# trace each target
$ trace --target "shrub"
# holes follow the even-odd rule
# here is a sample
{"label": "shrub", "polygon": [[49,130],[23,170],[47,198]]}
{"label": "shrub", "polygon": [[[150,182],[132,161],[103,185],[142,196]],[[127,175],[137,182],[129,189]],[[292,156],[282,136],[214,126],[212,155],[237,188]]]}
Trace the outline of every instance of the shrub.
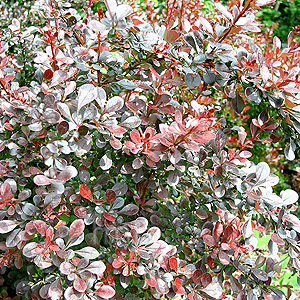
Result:
{"label": "shrub", "polygon": [[[67,3],[51,1],[42,5],[40,12],[45,21],[45,26],[22,30],[18,20],[14,19],[9,27],[10,34],[2,38],[0,51],[1,117],[0,206],[1,268],[4,279],[12,281],[18,295],[28,299],[163,299],[181,295],[185,299],[296,299],[291,285],[278,284],[276,278],[287,261],[291,261],[292,274],[298,274],[300,269],[298,238],[300,221],[294,214],[299,195],[291,189],[282,190],[278,196],[272,189],[280,181],[264,160],[255,165],[251,160],[253,143],[265,144],[285,140],[284,154],[288,160],[293,160],[299,141],[299,46],[289,34],[287,48],[282,49],[280,39],[275,36],[272,45],[263,45],[268,41],[258,34],[260,28],[254,17],[257,8],[270,2],[261,0],[240,1],[229,10],[218,2],[210,17],[199,11],[173,9],[174,19],[169,18],[166,24],[149,24],[141,11],[126,4],[118,4],[113,0],[105,0],[106,9],[100,5],[94,14],[90,2],[86,14],[79,13]],[[10,52],[12,43],[18,49],[25,41],[28,48],[35,79],[26,78],[15,54]],[[257,251],[259,233],[267,229],[270,236],[268,243],[269,253]],[[257,116],[249,121],[249,131],[245,122],[247,109],[257,109]],[[285,247],[287,252],[283,260],[279,260],[278,250]]]}

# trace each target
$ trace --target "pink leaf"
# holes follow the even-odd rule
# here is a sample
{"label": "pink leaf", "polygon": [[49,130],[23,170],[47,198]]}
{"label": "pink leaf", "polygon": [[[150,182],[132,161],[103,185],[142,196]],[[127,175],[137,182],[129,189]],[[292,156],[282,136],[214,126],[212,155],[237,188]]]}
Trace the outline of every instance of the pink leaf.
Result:
{"label": "pink leaf", "polygon": [[139,132],[137,131],[139,130],[133,129],[130,133],[131,140],[136,144],[141,143],[141,137]]}
{"label": "pink leaf", "polygon": [[63,98],[64,99],[74,91],[76,87],[76,83],[75,81],[71,81],[67,83],[66,86]]}
{"label": "pink leaf", "polygon": [[74,289],[79,292],[83,293],[86,289],[87,287],[86,282],[82,279],[78,277],[74,280],[73,285]]}
{"label": "pink leaf", "polygon": [[96,274],[99,275],[103,274],[106,269],[106,268],[105,264],[101,261],[97,261],[93,262],[87,267],[84,269],[86,270],[92,273],[92,274]]}
{"label": "pink leaf", "polygon": [[35,176],[33,180],[35,184],[40,186],[44,185],[48,185],[54,182],[53,181],[53,180],[43,175],[38,175],[36,176]]}
{"label": "pink leaf", "polygon": [[46,232],[48,228],[48,226],[44,221],[40,220],[36,220],[33,222],[34,226],[39,233],[43,236],[47,235],[46,234]]}
{"label": "pink leaf", "polygon": [[73,239],[77,238],[78,237],[83,233],[85,226],[84,221],[80,219],[78,220],[73,221],[71,225],[70,224],[69,234],[69,238],[68,242]]}
{"label": "pink leaf", "polygon": [[118,150],[122,148],[122,143],[119,141],[121,140],[119,140],[114,137],[112,137],[110,141],[110,145],[115,149]]}
{"label": "pink leaf", "polygon": [[96,290],[94,293],[101,297],[101,298],[108,299],[112,298],[115,294],[115,290],[110,286],[108,285],[104,285],[106,286],[103,286]]}
{"label": "pink leaf", "polygon": [[130,215],[134,215],[139,211],[139,207],[137,205],[133,204],[129,204],[124,207],[123,208],[123,209],[118,212],[121,214]]}

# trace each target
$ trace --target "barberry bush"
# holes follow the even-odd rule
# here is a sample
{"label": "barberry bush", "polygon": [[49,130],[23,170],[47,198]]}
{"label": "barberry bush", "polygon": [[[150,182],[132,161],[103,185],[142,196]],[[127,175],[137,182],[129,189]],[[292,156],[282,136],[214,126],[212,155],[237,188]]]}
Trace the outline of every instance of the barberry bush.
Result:
{"label": "barberry bush", "polygon": [[[253,157],[253,145],[271,149],[281,140],[287,161],[294,161],[299,146],[300,122],[299,71],[300,45],[294,38],[296,32],[292,30],[284,47],[278,37],[270,40],[256,20],[256,10],[272,1],[261,0],[233,1],[228,9],[217,1],[209,11],[198,1],[167,2],[160,10],[154,10],[149,3],[142,10],[134,3],[118,3],[114,0],[89,1],[82,10],[68,2],[51,0],[37,3],[39,26],[26,26],[15,19],[2,31],[0,55],[0,103],[1,117],[0,140],[0,246],[1,282],[23,299],[79,300],[95,299],[171,299],[175,297],[190,300],[208,299],[269,300],[295,299],[295,287],[278,281],[283,268],[289,268],[292,275],[298,276],[300,270],[299,247],[300,220],[295,214],[299,194],[291,189],[283,189],[277,194],[272,190],[280,182],[263,157]],[[267,251],[262,251],[258,246],[265,231],[270,238]],[[257,113],[253,119],[249,117],[254,109]]]}

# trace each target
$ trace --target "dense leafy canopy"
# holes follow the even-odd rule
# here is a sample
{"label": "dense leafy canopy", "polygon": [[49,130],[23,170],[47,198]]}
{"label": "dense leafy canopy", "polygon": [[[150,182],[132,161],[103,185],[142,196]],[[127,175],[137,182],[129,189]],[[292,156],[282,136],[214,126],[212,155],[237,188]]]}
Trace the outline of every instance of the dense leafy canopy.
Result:
{"label": "dense leafy canopy", "polygon": [[[300,219],[294,214],[299,195],[289,187],[276,194],[273,189],[280,181],[262,158],[258,164],[253,163],[251,150],[255,142],[262,146],[281,141],[285,144],[284,155],[290,162],[296,157],[300,131],[299,46],[291,32],[285,47],[277,36],[271,42],[265,38],[255,17],[256,10],[273,1],[261,0],[236,1],[229,9],[217,1],[213,10],[206,13],[192,1],[183,8],[175,0],[173,6],[168,6],[163,22],[148,22],[157,13],[150,10],[148,16],[134,5],[119,4],[114,0],[105,0],[105,7],[100,5],[96,12],[91,9],[93,0],[84,14],[80,14],[70,3],[51,1],[42,2],[40,8],[40,26],[23,27],[17,18],[2,33],[0,48],[0,107],[1,113],[0,136],[0,252],[1,274],[17,268],[20,275],[15,275],[14,287],[18,295],[26,299],[171,299],[178,295],[190,300],[208,299],[269,300],[296,299],[291,285],[278,284],[276,280],[287,260],[291,262],[292,276],[300,271],[298,236],[300,232]],[[28,79],[17,48],[26,47],[26,61],[34,70],[34,78]],[[259,252],[259,233],[268,229],[268,251]],[[260,112],[246,123],[249,111],[254,108]],[[286,257],[281,261],[277,253],[286,248]]]}

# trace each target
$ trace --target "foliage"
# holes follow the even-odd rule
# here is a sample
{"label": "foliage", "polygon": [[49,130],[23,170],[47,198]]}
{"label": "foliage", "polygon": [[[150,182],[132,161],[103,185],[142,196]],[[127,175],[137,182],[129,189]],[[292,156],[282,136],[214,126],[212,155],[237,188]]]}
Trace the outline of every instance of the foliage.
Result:
{"label": "foliage", "polygon": [[[2,35],[0,49],[1,120],[0,137],[0,234],[0,241],[2,281],[9,276],[18,295],[28,299],[170,299],[178,295],[190,300],[209,299],[270,300],[295,299],[295,293],[288,283],[291,276],[296,284],[300,267],[298,238],[300,222],[295,213],[298,194],[290,188],[279,191],[279,196],[272,190],[280,181],[261,156],[250,161],[255,143],[272,148],[271,143],[285,142],[284,154],[287,160],[294,161],[299,145],[300,120],[299,89],[299,44],[294,39],[294,32],[289,33],[287,47],[283,47],[277,36],[271,42],[260,31],[255,15],[258,8],[273,1],[257,0],[240,1],[229,10],[219,2],[214,3],[215,11],[200,10],[201,2],[195,1],[179,6],[176,0],[158,12],[147,6],[144,12],[134,4],[118,4],[113,0],[105,0],[105,6],[90,2],[86,11],[75,10],[70,3],[50,1],[40,4],[41,26],[26,28],[15,18]],[[259,232],[267,231],[267,251],[259,253]],[[25,71],[19,55],[26,48],[23,54],[27,64],[34,69],[33,79]],[[277,256],[281,248],[287,249],[284,257]]]}
{"label": "foliage", "polygon": [[[274,29],[274,34],[280,38],[281,40],[286,41],[289,32],[295,27],[299,28],[300,20],[299,16],[300,10],[300,0],[295,0],[289,1],[285,0],[283,1],[276,1],[276,4],[269,7],[263,9],[262,11],[258,12],[258,17],[262,17],[263,21],[267,26],[271,26],[275,23],[278,23],[278,27]],[[299,32],[298,37],[299,39]]]}

